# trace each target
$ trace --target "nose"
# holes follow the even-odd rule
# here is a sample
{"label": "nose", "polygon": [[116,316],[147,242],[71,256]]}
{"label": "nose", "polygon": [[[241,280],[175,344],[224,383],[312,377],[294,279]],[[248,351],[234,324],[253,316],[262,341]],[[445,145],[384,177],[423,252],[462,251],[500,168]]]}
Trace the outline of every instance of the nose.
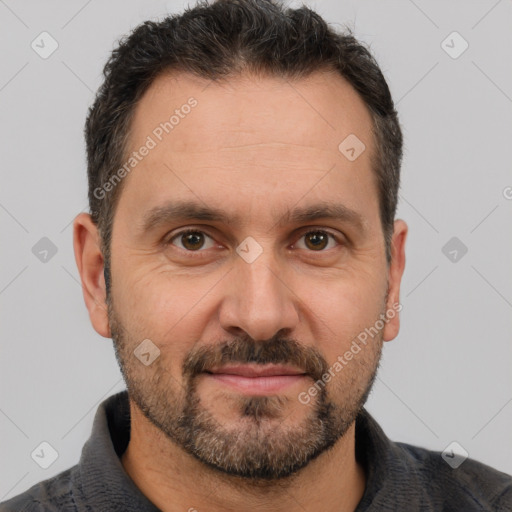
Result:
{"label": "nose", "polygon": [[299,322],[298,299],[290,283],[286,283],[286,274],[276,264],[273,258],[268,256],[263,252],[256,261],[249,263],[240,258],[235,262],[235,268],[231,275],[226,295],[220,307],[219,320],[223,329],[235,335],[240,335],[242,330],[254,340],[268,340],[274,336],[280,331],[292,332]]}

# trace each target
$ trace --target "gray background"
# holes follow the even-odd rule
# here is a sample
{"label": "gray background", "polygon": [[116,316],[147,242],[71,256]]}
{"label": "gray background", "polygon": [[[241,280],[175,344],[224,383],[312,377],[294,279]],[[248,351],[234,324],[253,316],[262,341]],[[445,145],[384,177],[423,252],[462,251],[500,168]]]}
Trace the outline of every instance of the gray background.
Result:
{"label": "gray background", "polygon": [[[355,1],[324,0],[307,3],[333,24],[353,27],[356,36],[370,44],[388,80],[401,117],[406,143],[399,214],[410,226],[402,294],[402,329],[397,339],[385,345],[383,364],[368,406],[390,438],[442,451],[456,440],[472,457],[512,474],[512,379],[511,375],[512,285],[512,172],[512,1]],[[86,175],[82,131],[87,109],[100,82],[102,67],[116,40],[143,20],[182,10],[186,1],[28,1],[0,0],[0,37],[3,61],[0,71],[1,166],[0,213],[2,235],[0,277],[1,350],[0,367],[0,502],[77,463],[99,402],[124,387],[110,341],[97,335],[89,323],[72,250],[72,219],[87,206]],[[48,31],[60,46],[48,59],[42,59],[30,46],[42,31]],[[58,451],[58,459],[47,469],[39,468],[30,455],[45,440]],[[450,57],[440,43],[456,30],[470,45],[458,58]],[[57,254],[42,263],[31,250],[45,236],[57,247]],[[457,53],[463,42],[452,37],[445,42]],[[459,247],[442,248],[454,236]],[[463,257],[461,242],[469,250]]]}

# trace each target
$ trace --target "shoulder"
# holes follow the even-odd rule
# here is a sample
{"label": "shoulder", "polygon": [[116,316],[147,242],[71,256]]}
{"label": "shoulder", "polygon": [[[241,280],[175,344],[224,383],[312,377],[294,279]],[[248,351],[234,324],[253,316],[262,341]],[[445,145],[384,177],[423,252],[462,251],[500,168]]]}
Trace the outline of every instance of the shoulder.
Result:
{"label": "shoulder", "polygon": [[454,505],[464,503],[476,510],[512,511],[512,476],[497,470],[483,463],[469,458],[465,460],[457,467],[451,467],[439,451],[433,451],[404,443],[397,442],[393,444],[401,455],[396,459],[398,464],[402,461],[404,471],[412,471],[413,475],[427,491],[428,495],[436,497],[438,502],[442,502],[446,505]]}
{"label": "shoulder", "polygon": [[74,476],[77,466],[75,466],[49,479],[39,482],[24,492],[6,501],[0,503],[0,512],[77,512],[77,507],[75,501],[75,495],[76,489],[74,485]]}
{"label": "shoulder", "polygon": [[512,476],[504,473],[471,458],[464,459],[453,453],[443,455],[442,451],[435,451],[409,444],[390,440],[376,421],[366,409],[362,409],[356,421],[356,456],[367,471],[367,486],[358,510],[386,510],[459,511],[469,512],[476,511],[512,512]]}

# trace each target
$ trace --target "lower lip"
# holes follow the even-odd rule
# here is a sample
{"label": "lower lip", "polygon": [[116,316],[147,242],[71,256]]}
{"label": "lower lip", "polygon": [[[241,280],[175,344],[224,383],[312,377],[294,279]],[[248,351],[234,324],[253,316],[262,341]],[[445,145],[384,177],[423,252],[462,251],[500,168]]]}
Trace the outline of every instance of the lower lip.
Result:
{"label": "lower lip", "polygon": [[294,384],[304,379],[306,375],[284,375],[253,377],[246,377],[238,375],[228,374],[204,374],[207,376],[220,383],[228,386],[238,391],[255,395],[262,395],[284,391]]}

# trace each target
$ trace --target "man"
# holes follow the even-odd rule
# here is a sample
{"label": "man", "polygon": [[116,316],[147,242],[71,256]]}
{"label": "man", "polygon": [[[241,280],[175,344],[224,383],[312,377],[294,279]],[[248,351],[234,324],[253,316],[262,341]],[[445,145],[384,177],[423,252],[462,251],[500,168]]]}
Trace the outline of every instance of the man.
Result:
{"label": "man", "polygon": [[2,504],[1,511],[219,511],[512,510],[512,477],[470,459],[453,470],[437,452],[390,441],[364,407],[378,369],[383,342],[393,340],[399,331],[400,285],[405,263],[406,223],[395,218],[402,147],[401,131],[387,84],[370,53],[349,34],[335,34],[318,15],[307,9],[287,10],[267,0],[220,0],[210,5],[203,3],[181,15],[138,27],[114,52],[105,69],[105,80],[86,121],[90,214],[78,214],[74,224],[74,249],[91,321],[98,334],[111,339],[128,389],[102,402],[78,465]]}

